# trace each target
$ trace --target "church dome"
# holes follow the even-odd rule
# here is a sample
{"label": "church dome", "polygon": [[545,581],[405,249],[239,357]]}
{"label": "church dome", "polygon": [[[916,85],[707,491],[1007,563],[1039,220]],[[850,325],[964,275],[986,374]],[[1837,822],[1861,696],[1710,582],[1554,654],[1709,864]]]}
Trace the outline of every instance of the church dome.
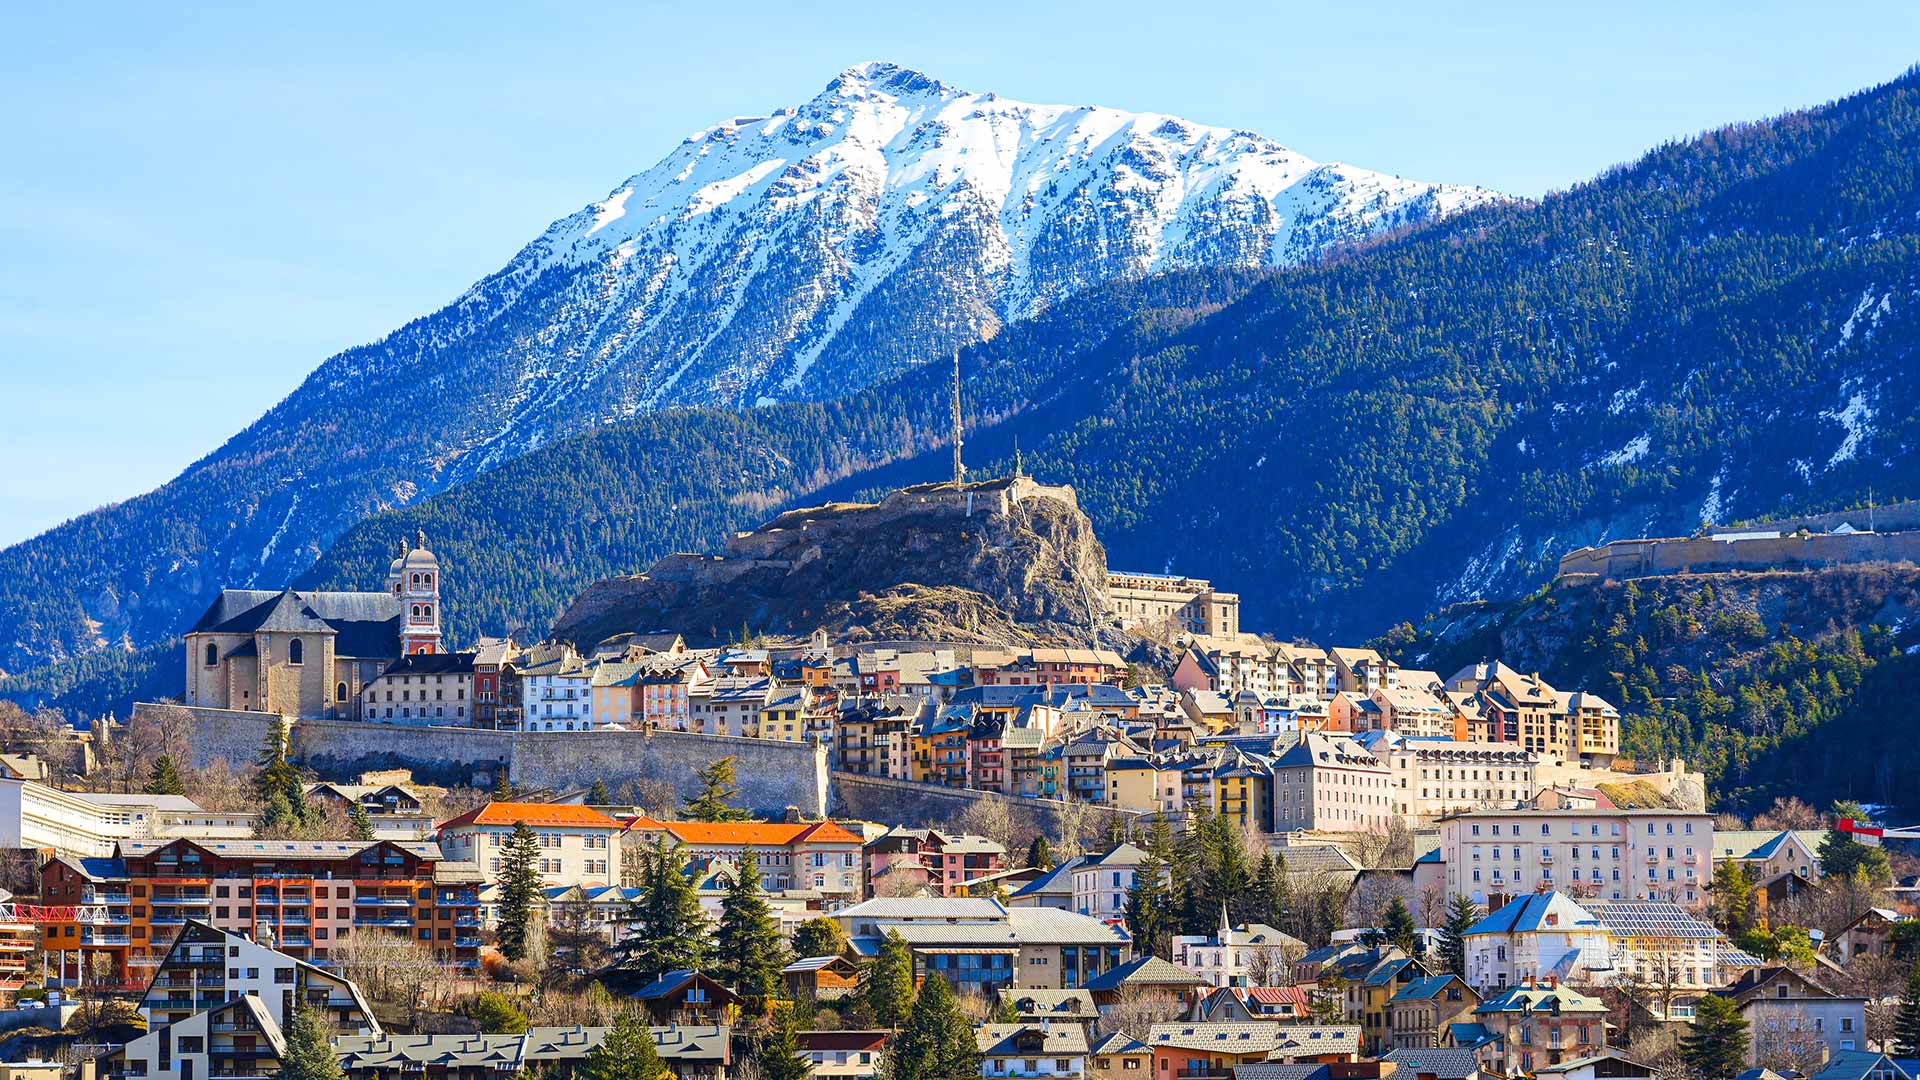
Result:
{"label": "church dome", "polygon": [[437,568],[438,564],[437,557],[426,548],[426,543],[424,531],[417,533],[416,546],[406,554],[403,565],[404,569],[414,569]]}

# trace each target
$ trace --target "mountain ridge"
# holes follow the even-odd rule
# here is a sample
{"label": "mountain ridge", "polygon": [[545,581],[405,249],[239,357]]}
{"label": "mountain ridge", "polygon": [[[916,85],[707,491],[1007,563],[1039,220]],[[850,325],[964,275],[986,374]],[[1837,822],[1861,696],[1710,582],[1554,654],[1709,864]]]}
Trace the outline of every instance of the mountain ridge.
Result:
{"label": "mountain ridge", "polygon": [[660,409],[838,397],[983,339],[1109,281],[1187,267],[1271,268],[1494,198],[1493,193],[1403,181],[1344,165],[1322,165],[1253,134],[1097,107],[1040,106],[963,91],[891,64],[850,67],[806,105],[705,128],[605,198],[563,218],[445,307],[323,362],[293,393],[167,484],[1,551],[0,614],[0,670],[18,670],[95,651],[165,641],[217,588],[294,579],[358,521],[462,484],[552,441]]}

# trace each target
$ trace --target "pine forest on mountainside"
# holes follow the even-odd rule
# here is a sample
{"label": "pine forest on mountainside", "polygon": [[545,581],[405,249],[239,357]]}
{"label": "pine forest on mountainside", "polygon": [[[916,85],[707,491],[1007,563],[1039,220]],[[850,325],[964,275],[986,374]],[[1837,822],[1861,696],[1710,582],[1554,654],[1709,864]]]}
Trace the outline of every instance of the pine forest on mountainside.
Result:
{"label": "pine forest on mountainside", "polygon": [[[1075,486],[1116,567],[1207,576],[1242,595],[1244,625],[1286,636],[1352,640],[1457,599],[1520,594],[1540,583],[1563,550],[1607,536],[1689,533],[1700,521],[1750,519],[1920,494],[1914,473],[1916,249],[1920,249],[1920,78],[1914,74],[1831,105],[1675,143],[1539,204],[1492,205],[1254,282],[1209,272],[1101,290],[967,352],[971,465],[1004,472],[1016,437],[1031,474]],[[840,400],[745,410],[658,413],[546,447],[465,485],[353,527],[301,581],[355,587],[379,580],[394,538],[425,528],[449,568],[447,613],[456,639],[523,626],[537,634],[588,580],[640,568],[669,549],[712,550],[727,530],[752,525],[776,509],[942,475],[945,371],[936,364]],[[1625,693],[1623,705],[1642,748],[1687,746],[1680,732],[1645,733],[1680,721]],[[117,700],[83,686],[69,702]],[[1884,655],[1885,642],[1862,640],[1863,655]]]}
{"label": "pine forest on mountainside", "polygon": [[1622,753],[1647,762],[1678,757],[1704,773],[1719,808],[1754,814],[1783,796],[1798,796],[1822,806],[1843,798],[1920,812],[1920,797],[1907,779],[1920,770],[1920,750],[1905,719],[1920,684],[1920,572],[1906,565],[1840,567],[1810,572],[1688,574],[1591,585],[1556,585],[1514,602],[1466,604],[1388,633],[1375,644],[1397,661],[1446,672],[1493,655],[1519,670],[1539,672],[1550,684],[1594,690],[1622,708]]}
{"label": "pine forest on mountainside", "polygon": [[175,634],[225,586],[270,586],[299,576],[357,521],[457,486],[539,447],[662,408],[726,407],[843,397],[1107,284],[1176,269],[1298,266],[1335,246],[1499,198],[1494,192],[1426,183],[1311,159],[1256,134],[1106,108],[1031,104],[957,88],[894,64],[849,67],[811,101],[758,118],[732,118],[700,131],[599,200],[562,218],[444,308],[324,361],[282,402],[159,489],[76,518],[0,552],[0,579],[31,584],[0,590],[0,671],[17,671],[110,648],[150,646]]}

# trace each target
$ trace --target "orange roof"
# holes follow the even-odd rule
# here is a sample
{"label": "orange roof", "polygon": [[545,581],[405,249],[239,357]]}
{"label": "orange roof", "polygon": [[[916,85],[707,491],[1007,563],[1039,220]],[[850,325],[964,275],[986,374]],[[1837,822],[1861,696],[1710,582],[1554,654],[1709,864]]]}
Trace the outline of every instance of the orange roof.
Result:
{"label": "orange roof", "polygon": [[819,843],[862,843],[861,838],[831,821],[799,824],[755,822],[710,823],[704,822],[668,822],[642,817],[627,823],[627,829],[641,831],[664,831],[683,843],[702,845],[738,845],[756,847],[786,846],[802,840]]}
{"label": "orange roof", "polygon": [[583,827],[620,828],[620,822],[585,805],[494,801],[440,824],[440,829],[472,825],[491,826],[510,826],[523,822],[532,827]]}

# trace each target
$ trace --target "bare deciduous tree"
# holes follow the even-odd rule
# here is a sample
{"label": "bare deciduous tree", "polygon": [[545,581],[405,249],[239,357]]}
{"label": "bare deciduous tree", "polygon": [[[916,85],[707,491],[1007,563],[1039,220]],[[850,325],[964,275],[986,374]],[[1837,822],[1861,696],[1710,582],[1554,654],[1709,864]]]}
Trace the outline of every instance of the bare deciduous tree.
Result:
{"label": "bare deciduous tree", "polygon": [[1010,852],[1017,850],[1016,824],[1011,808],[1003,799],[983,797],[975,799],[955,820],[955,826],[964,832],[984,836],[1000,844]]}
{"label": "bare deciduous tree", "polygon": [[1824,1039],[1814,1031],[1811,1022],[1803,1010],[1795,1009],[1784,1019],[1766,1018],[1755,1025],[1753,1034],[1755,1050],[1754,1064],[1787,1075],[1812,1076],[1825,1064],[1827,1050]]}
{"label": "bare deciduous tree", "polygon": [[1246,957],[1246,970],[1250,986],[1260,987],[1290,986],[1293,982],[1293,967],[1306,953],[1304,945],[1297,943],[1287,943],[1280,946],[1252,950]]}
{"label": "bare deciduous tree", "polygon": [[1136,989],[1130,988],[1122,991],[1118,999],[1100,1016],[1096,1026],[1101,1035],[1123,1032],[1135,1038],[1144,1039],[1152,1025],[1180,1019],[1186,1015],[1187,1005],[1180,996],[1166,991]]}
{"label": "bare deciduous tree", "polygon": [[1798,830],[1823,828],[1825,824],[1824,815],[1814,807],[1797,796],[1777,797],[1769,809],[1754,818],[1752,824],[1753,828],[1763,830]]}
{"label": "bare deciduous tree", "polygon": [[423,1011],[444,1007],[452,987],[447,971],[429,949],[403,934],[365,928],[348,931],[329,951],[329,957],[339,962],[342,973],[359,984],[363,990],[376,1001],[403,1008],[415,1024]]}

